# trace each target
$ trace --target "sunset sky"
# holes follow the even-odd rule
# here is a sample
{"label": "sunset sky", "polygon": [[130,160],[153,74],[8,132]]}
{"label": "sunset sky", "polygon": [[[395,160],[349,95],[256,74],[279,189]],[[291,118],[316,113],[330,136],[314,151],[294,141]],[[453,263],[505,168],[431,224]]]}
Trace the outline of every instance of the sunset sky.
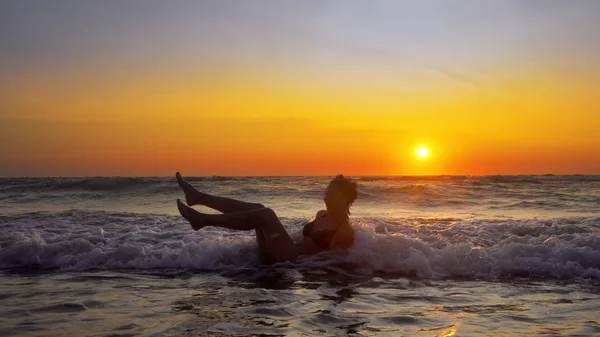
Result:
{"label": "sunset sky", "polygon": [[[187,175],[414,175],[443,174],[600,174],[600,1],[571,0],[489,1],[472,0],[438,1],[50,1],[10,0],[0,2],[0,176],[115,176],[170,175],[178,170]],[[429,149],[428,157],[416,156],[420,146]]]}

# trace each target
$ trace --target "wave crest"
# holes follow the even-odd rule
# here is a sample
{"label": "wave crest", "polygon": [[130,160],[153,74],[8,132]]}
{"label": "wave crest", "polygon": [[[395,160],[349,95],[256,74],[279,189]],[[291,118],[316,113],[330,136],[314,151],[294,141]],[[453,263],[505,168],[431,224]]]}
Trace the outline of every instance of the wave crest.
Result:
{"label": "wave crest", "polygon": [[[369,218],[357,219],[357,233],[355,246],[345,255],[326,253],[300,260],[293,265],[300,267],[316,268],[324,266],[351,266],[357,272],[367,274],[380,273],[430,278],[465,277],[469,278],[500,279],[519,277],[535,277],[569,279],[600,279],[600,218],[577,218],[544,220],[470,221],[449,218],[431,219],[408,218],[391,221]],[[178,217],[146,214],[72,211],[52,214],[32,214],[16,217],[0,217],[0,268],[58,268],[63,270],[118,269],[145,270],[168,269],[219,270],[254,267],[259,265],[253,232],[230,232],[212,228],[205,229],[198,233],[191,231],[186,223]],[[292,233],[299,235],[298,219],[283,219]]]}

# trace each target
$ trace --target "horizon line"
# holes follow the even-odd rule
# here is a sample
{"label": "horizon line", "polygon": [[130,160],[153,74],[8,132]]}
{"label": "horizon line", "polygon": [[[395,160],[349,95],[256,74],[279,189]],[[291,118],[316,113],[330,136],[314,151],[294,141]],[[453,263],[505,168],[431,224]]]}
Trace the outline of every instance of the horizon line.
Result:
{"label": "horizon line", "polygon": [[[347,177],[477,177],[512,176],[599,176],[600,173],[587,174],[575,173],[563,174],[545,173],[543,174],[435,174],[413,175],[403,175],[399,174],[385,175],[343,175]],[[0,179],[34,179],[57,178],[164,178],[175,177],[170,175],[166,176],[160,175],[133,175],[129,176],[125,175],[82,175],[80,176],[0,176]],[[220,177],[233,178],[238,177],[242,178],[249,177],[335,177],[336,173],[332,175],[187,175],[184,177],[197,178],[204,177],[208,178],[213,177]]]}

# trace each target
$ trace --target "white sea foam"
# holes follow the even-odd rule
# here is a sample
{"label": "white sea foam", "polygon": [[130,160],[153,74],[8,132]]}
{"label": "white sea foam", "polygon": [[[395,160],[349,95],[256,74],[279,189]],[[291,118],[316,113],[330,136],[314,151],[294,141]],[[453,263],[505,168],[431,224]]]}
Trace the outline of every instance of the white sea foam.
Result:
{"label": "white sea foam", "polygon": [[[409,275],[424,278],[464,277],[489,279],[519,277],[535,277],[573,279],[600,279],[600,218],[564,218],[540,220],[519,220],[501,221],[410,218],[391,220],[364,218],[354,220],[357,231],[355,246],[346,254],[325,253],[295,262],[298,267],[336,266],[367,274],[382,273]],[[62,270],[119,269],[143,270],[172,269],[215,270],[255,267],[259,265],[253,232],[230,232],[210,227],[194,233],[181,218],[162,215],[149,215],[80,211],[56,213],[38,213],[0,218],[0,268],[58,268]],[[299,219],[283,219],[292,233],[298,235],[301,228]]]}

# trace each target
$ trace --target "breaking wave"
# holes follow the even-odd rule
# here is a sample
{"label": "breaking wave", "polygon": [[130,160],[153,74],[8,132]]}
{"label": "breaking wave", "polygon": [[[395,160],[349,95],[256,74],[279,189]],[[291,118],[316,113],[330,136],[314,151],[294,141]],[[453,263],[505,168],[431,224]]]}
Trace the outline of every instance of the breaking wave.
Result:
{"label": "breaking wave", "polygon": [[[531,219],[509,220],[465,220],[450,218],[406,218],[402,219],[362,218],[354,220],[357,233],[355,246],[345,254],[323,253],[284,265],[311,268],[335,266],[366,274],[378,274],[405,275],[428,279],[460,277],[490,279],[507,279],[522,277],[580,280],[600,280],[600,217],[577,217],[539,220]],[[215,271],[259,267],[253,232],[231,232],[213,228],[206,228],[199,232],[192,232],[182,218],[164,215],[72,210],[58,213],[34,213],[0,217],[0,269],[24,269],[97,270],[210,270]],[[299,235],[303,219],[286,218],[282,219],[293,235]]]}

